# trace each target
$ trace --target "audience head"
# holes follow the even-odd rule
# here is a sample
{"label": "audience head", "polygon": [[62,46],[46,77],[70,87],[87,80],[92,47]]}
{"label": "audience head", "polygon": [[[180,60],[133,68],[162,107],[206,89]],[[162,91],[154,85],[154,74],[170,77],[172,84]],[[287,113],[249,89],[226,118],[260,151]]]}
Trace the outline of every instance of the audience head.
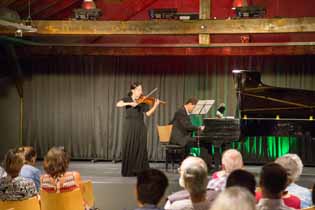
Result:
{"label": "audience head", "polygon": [[182,163],[179,169],[180,175],[179,182],[180,186],[184,187],[190,194],[192,196],[200,196],[205,195],[207,188],[208,179],[207,174],[207,168],[206,164],[201,158],[197,157],[187,157]]}
{"label": "audience head", "polygon": [[234,170],[233,172],[229,174],[228,179],[227,177],[226,188],[227,188],[235,186],[243,187],[245,188],[255,196],[256,184],[255,176],[251,173],[245,170],[239,169],[238,170]]}
{"label": "audience head", "polygon": [[241,153],[237,150],[233,149],[229,149],[225,151],[224,152],[222,156],[222,169],[228,174],[237,169],[239,169],[243,168],[243,161]]}
{"label": "audience head", "polygon": [[36,160],[37,156],[37,154],[33,147],[29,146],[25,146],[23,147],[19,147],[17,150],[18,153],[22,158],[25,164],[35,165]]}
{"label": "audience head", "polygon": [[256,209],[256,205],[254,196],[246,189],[241,187],[233,186],[235,187],[230,187],[226,189],[218,195],[218,196],[214,201],[212,205],[210,210],[232,210],[230,209],[237,210],[254,210]]}
{"label": "audience head", "polygon": [[294,182],[300,177],[301,173],[302,175],[303,166],[302,162],[299,156],[295,154],[287,154],[283,156],[276,159],[275,163],[279,164],[280,165],[287,171],[289,183]]}
{"label": "audience head", "polygon": [[198,102],[198,99],[194,97],[193,97],[189,99],[184,103],[186,104],[184,104],[188,112],[191,113],[195,107],[195,106]]}
{"label": "audience head", "polygon": [[288,180],[286,171],[283,167],[276,163],[269,163],[265,165],[262,168],[260,175],[260,180],[259,184],[262,190],[263,196],[263,197],[272,198],[281,198],[281,194],[285,189],[288,183]]}
{"label": "audience head", "polygon": [[138,201],[141,205],[146,204],[150,204],[157,205],[162,198],[168,185],[168,180],[164,173],[156,169],[148,169],[138,172],[137,174],[137,185],[136,183],[137,197]]}
{"label": "audience head", "polygon": [[10,149],[6,154],[4,158],[4,168],[7,174],[14,178],[18,176],[21,169],[23,165],[23,160],[19,154],[18,154],[16,150]]}
{"label": "audience head", "polygon": [[67,154],[62,147],[54,147],[49,150],[44,158],[43,166],[46,173],[53,177],[57,177],[62,175],[67,171],[69,164],[69,158]]}

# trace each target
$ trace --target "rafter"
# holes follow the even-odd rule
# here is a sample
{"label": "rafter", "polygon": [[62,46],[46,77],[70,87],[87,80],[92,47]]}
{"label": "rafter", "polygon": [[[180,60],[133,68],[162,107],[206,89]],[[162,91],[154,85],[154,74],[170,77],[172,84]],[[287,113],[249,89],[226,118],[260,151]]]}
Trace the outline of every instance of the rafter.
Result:
{"label": "rafter", "polygon": [[147,47],[135,46],[118,46],[114,47],[98,46],[53,46],[49,47],[45,46],[29,46],[18,49],[19,55],[22,56],[51,55],[107,55],[114,56],[112,55],[121,56],[143,56],[152,55],[156,56],[160,55],[167,56],[202,56],[206,55],[235,56],[242,56],[257,55],[261,56],[266,55],[315,55],[315,46],[302,45],[290,46],[286,45],[278,46],[250,46],[246,47],[242,46],[226,46],[222,45],[213,45],[210,47],[198,47],[198,45],[176,46],[163,47],[159,46],[152,47],[148,46]]}
{"label": "rafter", "polygon": [[[290,33],[315,32],[315,17],[309,17],[307,18],[301,18],[257,19],[245,19],[223,20],[203,20],[181,21],[177,20],[169,21],[33,21],[33,26],[38,29],[38,33],[28,34],[33,36],[40,35],[92,35],[96,36],[101,35],[113,35],[117,34],[124,35],[144,35],[148,34],[171,35],[213,34],[225,34],[276,33]],[[4,34],[9,31],[0,30],[0,34]],[[12,33],[16,31],[11,31]]]}

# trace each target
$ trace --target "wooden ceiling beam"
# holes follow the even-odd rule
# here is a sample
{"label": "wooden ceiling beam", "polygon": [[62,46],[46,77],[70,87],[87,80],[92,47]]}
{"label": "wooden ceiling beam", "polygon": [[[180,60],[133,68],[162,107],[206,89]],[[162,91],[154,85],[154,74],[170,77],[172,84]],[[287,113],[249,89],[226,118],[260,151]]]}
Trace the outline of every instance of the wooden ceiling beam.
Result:
{"label": "wooden ceiling beam", "polygon": [[228,46],[224,47],[104,47],[82,46],[69,46],[65,47],[53,46],[50,47],[36,46],[19,47],[17,50],[19,56],[28,56],[71,55],[114,56],[211,56],[247,56],[251,55],[256,56],[285,55],[315,55],[315,45],[311,46],[256,46],[244,47],[238,46],[232,47]]}
{"label": "wooden ceiling beam", "polygon": [[[315,17],[305,17],[303,18],[284,18],[262,19],[243,19],[221,20],[194,20],[186,21],[174,20],[160,21],[156,20],[146,21],[69,21],[33,21],[33,26],[37,28],[38,32],[29,34],[34,36],[43,35],[92,35],[96,36],[101,35],[144,35],[148,34],[169,35],[215,34],[239,34],[262,33],[284,33],[315,32]],[[7,34],[7,30],[0,30],[0,34]],[[12,34],[16,31],[12,30]]]}

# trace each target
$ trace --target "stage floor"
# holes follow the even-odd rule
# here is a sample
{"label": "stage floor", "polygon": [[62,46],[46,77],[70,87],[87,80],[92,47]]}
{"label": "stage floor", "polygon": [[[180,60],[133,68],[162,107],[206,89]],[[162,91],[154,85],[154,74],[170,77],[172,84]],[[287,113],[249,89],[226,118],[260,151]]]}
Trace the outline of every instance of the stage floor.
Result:
{"label": "stage floor", "polygon": [[[91,161],[72,161],[70,164],[70,170],[74,170],[80,172],[83,180],[90,180],[93,182],[96,206],[102,210],[133,210],[136,206],[135,190],[136,177],[121,177],[120,172],[121,163],[101,162],[92,163]],[[176,165],[175,170],[169,169],[167,173],[164,169],[164,163],[150,163],[150,167],[159,169],[165,172],[169,180],[170,185],[165,195],[167,195],[180,189],[178,182],[178,176],[177,169],[178,165]],[[310,189],[315,182],[315,167],[305,167],[298,183]],[[246,165],[245,168],[255,174],[258,182],[258,175],[262,166],[252,166]]]}

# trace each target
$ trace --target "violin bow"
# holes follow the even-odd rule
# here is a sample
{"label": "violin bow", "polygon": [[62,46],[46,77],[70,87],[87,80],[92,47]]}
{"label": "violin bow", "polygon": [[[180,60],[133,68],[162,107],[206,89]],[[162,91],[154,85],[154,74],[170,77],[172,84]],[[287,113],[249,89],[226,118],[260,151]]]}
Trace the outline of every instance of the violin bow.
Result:
{"label": "violin bow", "polygon": [[148,97],[158,90],[158,88],[154,88],[151,92],[148,92],[150,93],[145,96]]}

